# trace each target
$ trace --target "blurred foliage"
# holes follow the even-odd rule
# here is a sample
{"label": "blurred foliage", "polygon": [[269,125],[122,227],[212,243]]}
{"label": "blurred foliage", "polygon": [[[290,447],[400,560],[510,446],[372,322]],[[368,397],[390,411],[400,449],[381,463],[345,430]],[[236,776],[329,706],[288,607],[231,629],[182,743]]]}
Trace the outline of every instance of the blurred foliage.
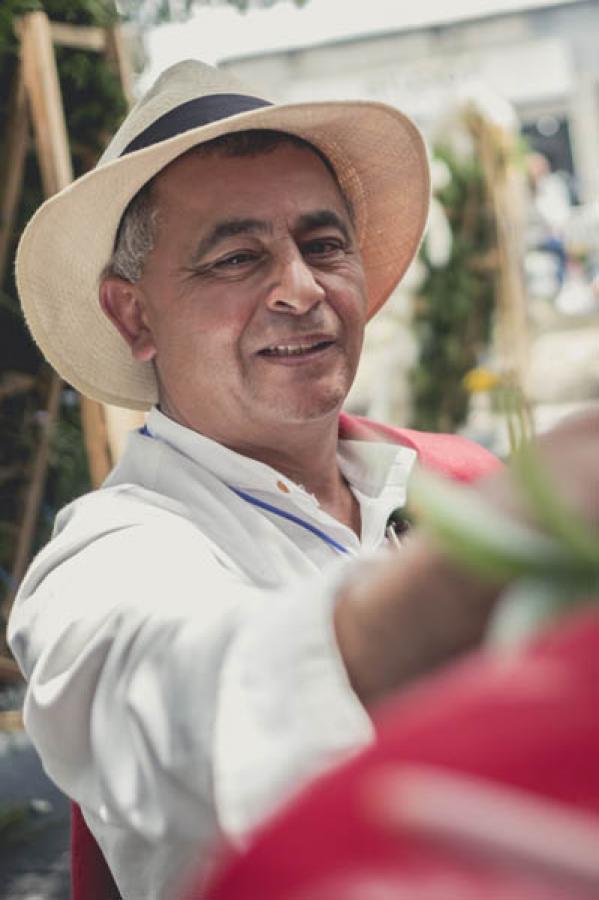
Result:
{"label": "blurred foliage", "polygon": [[[0,291],[0,496],[0,586],[6,590],[32,462],[44,421],[50,371],[33,342],[22,318],[13,275],[13,267],[9,263]],[[56,55],[74,170],[77,175],[92,167],[126,111],[126,104],[117,75],[100,54],[57,46]],[[17,18],[34,10],[44,10],[53,22],[106,27],[118,21],[113,0],[2,0],[0,7],[0,186],[11,176],[5,144],[9,129],[8,119],[12,87],[19,53],[19,43],[14,27]],[[56,509],[89,488],[89,478],[82,440],[77,395],[66,387],[62,397],[60,417],[55,431],[37,538],[36,547],[48,536]],[[44,199],[34,146],[32,141],[26,160],[23,189],[11,239],[9,261],[13,258],[19,236],[26,222]]]}
{"label": "blurred foliage", "polygon": [[27,843],[34,839],[42,831],[65,818],[64,814],[57,815],[53,813],[52,805],[39,799],[35,799],[26,802],[14,803],[0,802],[0,842],[3,847],[13,844]]}
{"label": "blurred foliage", "polygon": [[484,173],[478,155],[462,160],[446,146],[441,145],[434,148],[434,155],[446,163],[452,178],[437,194],[449,221],[453,238],[450,258],[446,266],[437,268],[431,264],[424,245],[420,255],[427,274],[416,299],[414,314],[414,327],[420,350],[419,361],[412,373],[413,407],[412,427],[435,431],[455,431],[465,421],[468,410],[468,393],[464,380],[465,373],[476,367],[489,342],[495,301],[495,253],[496,243],[494,219],[487,195]]}
{"label": "blurred foliage", "polygon": [[[196,6],[206,6],[215,7],[228,5],[237,8],[240,12],[244,12],[251,8],[262,7],[267,8],[284,1],[280,0],[118,0],[117,5],[120,11],[126,19],[133,21],[143,28],[166,22],[183,20],[188,17]],[[285,2],[291,2],[300,7],[305,5],[309,0],[284,0]]]}

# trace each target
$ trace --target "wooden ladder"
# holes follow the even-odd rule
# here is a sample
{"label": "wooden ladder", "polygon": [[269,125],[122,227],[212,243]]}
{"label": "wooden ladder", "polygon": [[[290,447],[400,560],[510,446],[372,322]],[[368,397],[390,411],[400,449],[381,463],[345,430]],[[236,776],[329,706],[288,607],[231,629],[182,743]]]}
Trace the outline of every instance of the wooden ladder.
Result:
{"label": "wooden ladder", "polygon": [[[20,55],[14,78],[8,122],[5,158],[5,180],[0,209],[0,284],[5,273],[12,231],[22,190],[25,160],[32,127],[44,193],[48,198],[73,182],[73,170],[55,55],[55,44],[105,54],[119,76],[124,93],[130,103],[132,98],[132,73],[123,45],[122,29],[117,25],[108,28],[52,23],[43,11],[35,11],[17,20],[15,29],[20,41]],[[12,586],[1,610],[3,618],[7,619],[19,584],[29,563],[47,471],[52,435],[57,421],[63,384],[59,374],[53,373],[48,394],[46,410],[33,463],[11,572]],[[130,411],[115,410],[81,395],[82,425],[92,484],[97,487],[109,473],[123,443],[122,434],[142,421],[141,414],[132,412],[124,422],[123,415]]]}

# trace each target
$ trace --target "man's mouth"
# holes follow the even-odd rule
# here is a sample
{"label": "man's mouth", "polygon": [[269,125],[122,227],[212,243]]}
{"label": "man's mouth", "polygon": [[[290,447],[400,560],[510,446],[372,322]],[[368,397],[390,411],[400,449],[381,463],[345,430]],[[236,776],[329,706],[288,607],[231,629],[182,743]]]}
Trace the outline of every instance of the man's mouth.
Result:
{"label": "man's mouth", "polygon": [[266,357],[292,357],[305,356],[319,352],[330,346],[335,342],[331,339],[320,339],[322,340],[308,341],[298,343],[288,344],[284,343],[271,345],[259,351],[259,355]]}

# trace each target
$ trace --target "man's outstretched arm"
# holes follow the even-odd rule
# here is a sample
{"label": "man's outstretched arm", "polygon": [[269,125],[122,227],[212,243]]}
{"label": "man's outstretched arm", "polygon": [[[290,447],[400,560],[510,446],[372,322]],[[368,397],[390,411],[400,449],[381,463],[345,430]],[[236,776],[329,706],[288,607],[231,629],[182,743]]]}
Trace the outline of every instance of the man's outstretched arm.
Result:
{"label": "man's outstretched arm", "polygon": [[[503,585],[486,583],[450,561],[426,533],[416,532],[400,554],[361,570],[341,589],[334,616],[337,639],[354,690],[367,707],[391,691],[478,643],[483,635]],[[565,422],[538,440],[538,453],[550,476],[556,492],[593,527],[599,520],[599,412],[595,411]],[[506,469],[480,482],[478,488],[485,497],[517,521],[530,518],[510,471]]]}

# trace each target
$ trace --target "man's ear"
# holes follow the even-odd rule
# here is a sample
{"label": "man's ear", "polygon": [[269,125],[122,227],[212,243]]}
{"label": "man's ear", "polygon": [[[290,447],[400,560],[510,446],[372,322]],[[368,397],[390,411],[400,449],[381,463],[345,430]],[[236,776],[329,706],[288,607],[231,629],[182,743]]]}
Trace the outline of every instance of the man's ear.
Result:
{"label": "man's ear", "polygon": [[138,286],[117,276],[108,276],[101,282],[99,296],[100,306],[105,314],[115,326],[130,348],[134,359],[141,362],[148,361],[154,358],[156,354],[156,348],[151,330],[148,325],[146,315]]}

